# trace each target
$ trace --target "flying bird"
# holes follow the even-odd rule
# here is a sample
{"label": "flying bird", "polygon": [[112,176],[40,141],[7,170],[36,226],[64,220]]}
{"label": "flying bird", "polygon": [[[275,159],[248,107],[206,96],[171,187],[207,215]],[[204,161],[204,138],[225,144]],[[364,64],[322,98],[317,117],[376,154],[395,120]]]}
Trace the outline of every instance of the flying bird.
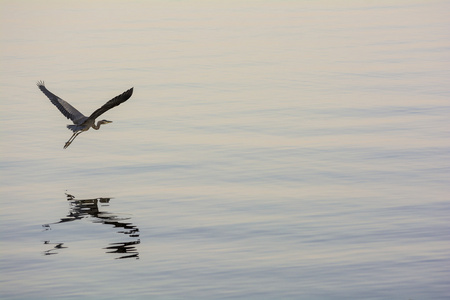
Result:
{"label": "flying bird", "polygon": [[75,108],[67,102],[50,92],[45,86],[44,81],[40,81],[36,83],[39,88],[59,110],[64,116],[73,121],[73,125],[67,125],[67,128],[74,132],[70,139],[65,143],[64,148],[65,149],[69,146],[78,135],[85,131],[89,130],[91,127],[96,130],[100,129],[100,126],[104,124],[112,123],[112,121],[104,120],[99,121],[95,125],[95,119],[107,111],[115,107],[128,100],[132,96],[133,88],[130,89],[110,100],[101,107],[93,112],[89,117],[87,117],[81,113]]}

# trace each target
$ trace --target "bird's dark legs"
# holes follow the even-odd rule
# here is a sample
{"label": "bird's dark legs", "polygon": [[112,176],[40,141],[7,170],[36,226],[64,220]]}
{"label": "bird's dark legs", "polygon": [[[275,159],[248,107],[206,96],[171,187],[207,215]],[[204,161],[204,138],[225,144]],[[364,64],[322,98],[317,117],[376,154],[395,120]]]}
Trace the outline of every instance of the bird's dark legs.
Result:
{"label": "bird's dark legs", "polygon": [[82,131],[77,131],[79,132],[75,132],[67,142],[65,143],[64,148],[65,150],[73,141]]}

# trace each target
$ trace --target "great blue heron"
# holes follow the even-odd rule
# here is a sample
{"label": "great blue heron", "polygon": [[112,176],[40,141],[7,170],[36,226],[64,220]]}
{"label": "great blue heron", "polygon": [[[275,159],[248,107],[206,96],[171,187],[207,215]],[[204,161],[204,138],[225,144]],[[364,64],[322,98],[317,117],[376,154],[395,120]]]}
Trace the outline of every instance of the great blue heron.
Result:
{"label": "great blue heron", "polygon": [[64,116],[73,121],[74,125],[67,125],[67,128],[74,132],[70,139],[63,145],[65,150],[79,134],[92,128],[98,130],[102,124],[112,123],[112,121],[104,120],[99,121],[95,125],[95,119],[107,111],[129,99],[133,92],[133,88],[130,89],[112,99],[95,111],[88,117],[84,115],[67,102],[50,92],[45,86],[44,81],[40,81],[36,83],[39,88],[61,112]]}

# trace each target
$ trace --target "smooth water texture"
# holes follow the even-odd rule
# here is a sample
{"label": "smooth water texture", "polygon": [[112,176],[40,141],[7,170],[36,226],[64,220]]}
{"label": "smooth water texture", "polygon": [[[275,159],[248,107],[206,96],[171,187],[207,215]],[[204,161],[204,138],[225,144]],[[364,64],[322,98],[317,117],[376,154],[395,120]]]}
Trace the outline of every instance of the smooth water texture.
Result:
{"label": "smooth water texture", "polygon": [[[450,298],[450,201],[450,87],[450,4],[446,1],[90,1],[3,1],[1,5],[1,221],[0,299],[446,299]],[[69,123],[34,84],[43,79],[48,89],[87,115],[115,96],[134,86],[132,98],[100,117],[114,122],[80,135],[67,150],[62,147],[72,134],[64,126]]]}

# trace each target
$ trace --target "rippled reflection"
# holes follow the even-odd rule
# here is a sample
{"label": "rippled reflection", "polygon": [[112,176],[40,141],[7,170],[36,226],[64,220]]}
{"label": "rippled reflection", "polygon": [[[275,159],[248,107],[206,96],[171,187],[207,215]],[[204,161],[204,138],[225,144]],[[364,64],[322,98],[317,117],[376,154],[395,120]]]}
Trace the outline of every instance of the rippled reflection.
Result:
{"label": "rippled reflection", "polygon": [[[121,255],[115,259],[134,258],[139,259],[139,253],[136,248],[136,245],[140,244],[139,233],[139,229],[129,221],[131,217],[120,217],[120,215],[105,211],[101,211],[99,207],[107,206],[111,199],[109,198],[76,199],[75,196],[66,193],[67,199],[70,203],[70,209],[68,214],[57,222],[42,225],[45,231],[52,229],[50,225],[58,224],[68,222],[84,219],[88,219],[93,223],[98,223],[107,225],[111,225],[115,228],[121,228],[117,233],[122,234],[133,239],[129,241],[111,243],[105,248],[107,253],[116,253]],[[47,240],[43,243],[46,245],[52,245],[52,248],[44,251],[44,255],[51,255],[58,254],[61,249],[67,248],[64,242],[52,242]]]}

